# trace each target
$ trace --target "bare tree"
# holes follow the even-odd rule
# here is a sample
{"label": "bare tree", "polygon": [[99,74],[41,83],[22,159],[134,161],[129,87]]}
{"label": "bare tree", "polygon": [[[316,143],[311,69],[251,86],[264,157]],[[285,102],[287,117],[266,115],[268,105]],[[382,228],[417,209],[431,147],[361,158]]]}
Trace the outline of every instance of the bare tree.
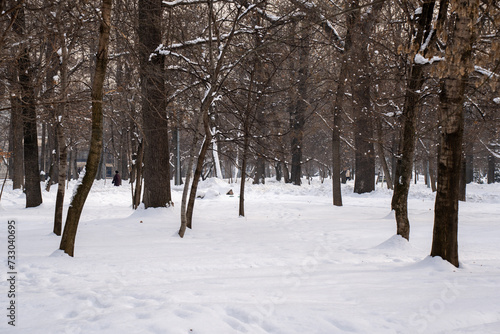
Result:
{"label": "bare tree", "polygon": [[109,37],[111,25],[111,20],[112,0],[103,0],[100,12],[102,16],[100,27],[98,50],[96,56],[96,64],[91,96],[92,102],[92,132],[90,144],[90,149],[86,165],[86,171],[81,183],[77,188],[68,212],[60,245],[60,249],[70,256],[74,256],[74,248],[78,225],[83,208],[87,197],[89,193],[98,170],[98,166],[102,148],[103,126],[103,97],[104,93],[103,89],[107,66],[108,58]]}
{"label": "bare tree", "polygon": [[441,91],[439,97],[439,119],[441,131],[441,136],[438,169],[438,185],[435,204],[435,215],[431,256],[439,256],[457,267],[459,266],[458,251],[458,207],[461,167],[464,120],[464,105],[465,91],[472,65],[472,48],[475,36],[475,24],[478,13],[479,0],[451,0],[450,5],[454,8],[449,21],[451,29],[447,41],[445,59],[441,64]]}

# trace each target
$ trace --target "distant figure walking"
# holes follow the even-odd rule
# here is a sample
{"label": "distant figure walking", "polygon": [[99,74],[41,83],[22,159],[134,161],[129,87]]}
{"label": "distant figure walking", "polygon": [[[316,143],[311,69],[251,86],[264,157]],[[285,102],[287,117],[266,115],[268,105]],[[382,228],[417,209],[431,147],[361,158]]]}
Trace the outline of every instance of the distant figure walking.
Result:
{"label": "distant figure walking", "polygon": [[119,173],[118,169],[116,172],[115,170],[115,174],[112,181],[112,184],[114,184],[114,186],[120,186],[121,184],[121,178],[119,174]]}

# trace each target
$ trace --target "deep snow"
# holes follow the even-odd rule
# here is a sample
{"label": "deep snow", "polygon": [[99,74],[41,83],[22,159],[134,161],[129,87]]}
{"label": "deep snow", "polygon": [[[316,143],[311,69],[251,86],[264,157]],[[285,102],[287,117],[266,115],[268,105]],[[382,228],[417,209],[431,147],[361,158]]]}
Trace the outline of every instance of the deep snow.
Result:
{"label": "deep snow", "polygon": [[[432,239],[434,194],[422,184],[413,185],[410,192],[409,209],[411,232],[409,243],[395,235],[395,221],[390,209],[391,192],[379,185],[374,193],[354,195],[351,182],[343,186],[343,207],[332,206],[331,182],[321,183],[317,180],[299,187],[268,180],[266,185],[247,185],[245,218],[238,217],[238,185],[217,179],[208,179],[199,186],[204,198],[196,200],[192,231],[188,230],[183,240],[179,236],[181,187],[173,186],[174,208],[131,210],[130,186],[115,187],[108,181],[95,183],[89,196],[79,226],[74,259],[57,250],[60,238],[51,233],[56,189],[43,194],[44,203],[38,208],[25,209],[25,196],[7,184],[0,202],[0,212],[3,222],[0,235],[0,246],[3,263],[0,303],[5,314],[0,325],[0,333],[209,333],[281,333],[285,334],[340,333],[500,333],[500,184],[468,186],[467,202],[460,203],[459,250],[461,267],[457,269],[441,259],[428,257]],[[17,221],[17,246],[16,327],[8,326],[7,227],[8,218]],[[67,191],[66,210],[75,184],[71,182]],[[236,196],[225,195],[232,188]]]}

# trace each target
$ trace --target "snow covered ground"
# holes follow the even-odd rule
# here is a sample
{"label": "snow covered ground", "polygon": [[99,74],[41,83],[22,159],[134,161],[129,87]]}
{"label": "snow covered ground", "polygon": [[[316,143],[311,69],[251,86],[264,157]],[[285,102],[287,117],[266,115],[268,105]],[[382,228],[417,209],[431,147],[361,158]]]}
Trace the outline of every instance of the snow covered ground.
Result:
{"label": "snow covered ground", "polygon": [[[51,232],[56,189],[44,194],[44,203],[38,208],[25,209],[24,195],[7,185],[0,203],[0,215],[3,221],[0,231],[0,255],[3,260],[0,305],[6,315],[9,311],[7,253],[7,221],[12,218],[17,222],[16,297],[16,328],[8,325],[9,318],[4,315],[0,325],[0,333],[153,333],[194,334],[256,333],[308,334],[353,333],[500,333],[500,184],[468,186],[467,203],[460,203],[459,248],[461,267],[457,269],[440,259],[429,257],[432,235],[434,195],[422,183],[411,187],[409,205],[411,234],[409,243],[395,236],[395,222],[390,210],[391,192],[379,186],[375,192],[362,195],[352,194],[353,184],[343,185],[344,207],[333,207],[330,181],[321,184],[318,180],[300,187],[269,181],[264,185],[248,185],[245,218],[238,218],[238,197],[225,195],[230,188],[237,194],[239,186],[215,178],[202,182],[200,192],[206,196],[196,202],[192,231],[188,230],[184,239],[179,238],[181,187],[173,187],[175,207],[132,211],[130,189],[127,184],[118,188],[107,182],[97,182],[90,193],[80,223],[74,259],[57,250],[60,239]],[[67,192],[66,209],[74,186],[72,181]]]}

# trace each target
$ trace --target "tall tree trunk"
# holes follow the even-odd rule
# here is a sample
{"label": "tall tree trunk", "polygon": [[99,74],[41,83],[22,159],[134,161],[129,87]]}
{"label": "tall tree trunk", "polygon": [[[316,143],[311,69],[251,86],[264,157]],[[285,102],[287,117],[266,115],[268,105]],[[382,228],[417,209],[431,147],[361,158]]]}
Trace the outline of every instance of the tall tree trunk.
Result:
{"label": "tall tree trunk", "polygon": [[[342,59],[344,60],[341,66],[341,71],[339,77],[335,100],[333,109],[334,119],[334,123],[332,131],[332,180],[333,202],[333,206],[342,206],[341,181],[340,177],[341,175],[341,155],[340,151],[341,145],[341,140],[340,136],[342,124],[342,104],[344,99],[345,89],[345,80],[347,72],[347,59]],[[346,42],[346,48],[349,43]]]}
{"label": "tall tree trunk", "polygon": [[112,0],[103,0],[101,8],[102,19],[100,26],[99,40],[94,79],[92,86],[91,98],[92,102],[92,129],[89,154],[87,159],[86,168],[86,172],[81,184],[77,188],[69,209],[60,245],[60,249],[70,256],[74,256],[74,251],[75,241],[78,225],[83,208],[97,172],[102,145],[103,129],[103,89],[106,72],[108,57],[108,51],[111,22],[111,18]]}
{"label": "tall tree trunk", "polygon": [[[11,177],[13,182],[13,189],[20,189],[24,187],[24,159],[23,136],[23,124],[21,107],[20,92],[14,89],[15,93],[11,93],[10,99],[11,105],[11,138],[12,148],[11,146],[12,156],[9,165],[12,165],[12,173]],[[11,67],[9,71],[11,75],[11,85],[18,88],[17,72],[15,67]]]}
{"label": "tall tree trunk", "polygon": [[[397,228],[397,234],[408,240],[410,235],[410,225],[408,217],[408,196],[411,180],[415,148],[416,132],[417,111],[420,94],[419,92],[425,80],[424,73],[424,65],[420,63],[416,63],[413,58],[411,63],[402,115],[403,121],[403,130],[397,156],[396,169],[396,173],[394,179],[394,189],[391,206],[395,213]],[[435,0],[427,1],[423,4],[422,13],[417,19],[416,36],[412,43],[413,49],[420,51],[422,45],[426,42],[431,26]]]}
{"label": "tall tree trunk", "polygon": [[65,138],[62,125],[60,122],[56,125],[57,129],[57,133],[60,150],[59,161],[59,169],[58,188],[56,198],[55,208],[54,225],[53,232],[60,237],[62,229],[63,209],[65,190],[65,185],[67,177],[67,147],[65,143]]}
{"label": "tall tree trunk", "polygon": [[65,190],[65,185],[67,177],[67,157],[68,147],[66,144],[66,140],[64,132],[63,123],[65,118],[68,83],[68,53],[65,41],[65,37],[61,35],[61,47],[62,51],[61,56],[62,61],[60,69],[61,69],[61,102],[57,109],[59,110],[56,121],[56,130],[59,152],[59,166],[58,187],[55,206],[54,225],[53,232],[60,237],[62,231],[63,209]]}
{"label": "tall tree trunk", "polygon": [[350,66],[351,71],[352,83],[351,82],[354,113],[354,129],[355,133],[354,138],[355,150],[355,179],[354,192],[359,194],[373,191],[375,188],[375,155],[373,141],[373,120],[370,89],[371,87],[371,71],[368,51],[370,43],[370,37],[378,15],[384,2],[376,3],[368,13],[361,13],[361,9],[358,8],[360,1],[353,1],[350,6],[357,9],[348,14],[348,29],[352,34],[351,56],[352,62]]}
{"label": "tall tree trunk", "polygon": [[164,72],[164,57],[160,55],[150,56],[162,41],[162,0],[139,0],[138,4],[139,12],[139,23],[138,34],[139,38],[140,72],[142,96],[143,129],[144,135],[144,208],[169,206],[172,202],[170,184],[170,156],[167,112],[166,108]]}
{"label": "tall tree trunk", "polygon": [[474,28],[476,21],[478,9],[478,0],[450,0],[451,5],[454,9],[449,26],[453,28],[447,42],[445,58],[441,82],[441,90],[439,96],[439,112],[441,131],[441,141],[438,168],[438,186],[435,203],[435,210],[433,236],[431,256],[439,256],[457,267],[459,266],[458,251],[458,205],[462,152],[462,145],[464,121],[464,110],[463,106],[467,81],[472,63],[472,47],[474,39]]}
{"label": "tall tree trunk", "polygon": [[[42,201],[38,155],[38,143],[36,113],[34,85],[30,60],[29,49],[27,45],[23,45],[21,54],[18,60],[19,80],[21,91],[21,107],[23,119],[24,159],[25,182],[26,202],[26,207],[36,207],[40,205]],[[25,19],[24,6],[20,6],[15,12],[16,18],[13,27],[14,31],[21,37],[25,37]]]}
{"label": "tall tree trunk", "polygon": [[301,25],[301,28],[299,44],[299,65],[297,81],[297,97],[295,107],[291,116],[291,135],[292,133],[291,150],[292,157],[291,166],[291,179],[294,185],[301,185],[302,167],[302,157],[303,141],[305,122],[305,115],[307,107],[308,93],[308,88],[307,83],[309,75],[309,71],[310,35],[311,31],[309,26]]}

